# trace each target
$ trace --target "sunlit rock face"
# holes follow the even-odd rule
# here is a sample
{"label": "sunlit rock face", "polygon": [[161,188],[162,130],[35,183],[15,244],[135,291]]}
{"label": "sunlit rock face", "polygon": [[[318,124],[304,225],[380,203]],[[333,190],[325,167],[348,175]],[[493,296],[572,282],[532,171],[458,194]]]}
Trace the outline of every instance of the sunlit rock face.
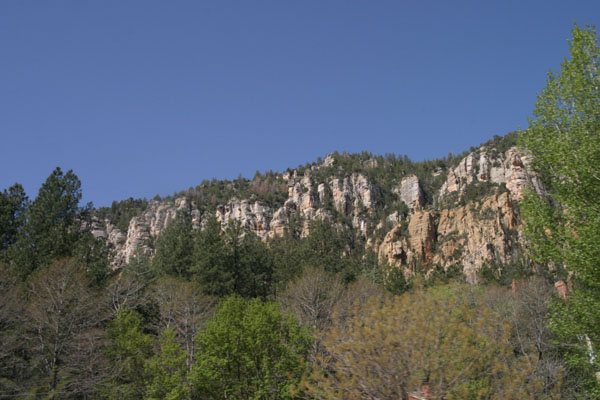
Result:
{"label": "sunlit rock face", "polygon": [[379,248],[380,261],[386,261],[391,265],[405,269],[409,274],[420,268],[426,270],[430,266],[439,265],[446,269],[455,265],[460,265],[468,281],[476,283],[478,272],[486,262],[504,264],[516,261],[517,254],[514,250],[521,234],[521,226],[515,212],[516,203],[509,191],[498,195],[493,195],[461,207],[432,212],[428,211],[416,213],[409,217],[407,229],[399,224],[387,234]]}
{"label": "sunlit rock face", "polygon": [[[117,268],[130,261],[135,254],[153,255],[152,245],[178,213],[184,211],[190,213],[194,228],[201,228],[207,218],[215,216],[224,229],[233,221],[238,221],[245,230],[254,233],[263,240],[284,234],[293,219],[302,221],[300,228],[302,237],[310,234],[310,221],[323,220],[340,225],[340,218],[360,236],[364,237],[366,245],[377,252],[380,260],[409,274],[422,270],[426,272],[437,265],[445,269],[458,265],[469,282],[477,282],[479,270],[488,262],[503,264],[514,262],[518,256],[518,244],[522,229],[517,210],[526,187],[541,193],[544,189],[539,179],[530,168],[530,158],[515,146],[502,153],[486,147],[481,147],[466,156],[451,169],[438,168],[431,175],[445,178],[438,191],[427,196],[434,204],[426,204],[422,183],[414,173],[391,178],[390,186],[394,197],[408,206],[408,213],[386,208],[381,196],[381,184],[373,174],[342,170],[332,155],[328,155],[321,163],[301,170],[290,170],[277,176],[287,193],[279,206],[271,206],[257,199],[235,196],[223,204],[217,204],[211,212],[200,212],[193,201],[183,197],[163,201],[151,200],[144,212],[131,219],[126,233],[121,231],[108,221],[95,220],[92,229],[94,236],[107,240],[114,250],[113,266]],[[461,201],[471,184],[491,184],[488,193],[474,201]],[[364,168],[376,168],[381,165],[375,158],[361,162]],[[323,171],[334,171],[329,175],[323,175]],[[454,202],[444,201],[452,196]]]}
{"label": "sunlit rock face", "polygon": [[539,179],[530,167],[530,157],[515,147],[510,148],[503,154],[490,155],[490,150],[483,147],[477,152],[471,153],[461,161],[457,167],[448,171],[446,181],[440,189],[439,196],[443,196],[451,192],[463,192],[467,185],[477,181],[482,182],[489,182],[499,184],[503,182],[516,200],[522,200],[524,188],[530,187],[539,192],[543,191],[543,187]]}
{"label": "sunlit rock face", "polygon": [[420,210],[424,205],[424,197],[417,175],[408,175],[402,179],[400,185],[394,188],[394,191],[407,206],[411,209]]}

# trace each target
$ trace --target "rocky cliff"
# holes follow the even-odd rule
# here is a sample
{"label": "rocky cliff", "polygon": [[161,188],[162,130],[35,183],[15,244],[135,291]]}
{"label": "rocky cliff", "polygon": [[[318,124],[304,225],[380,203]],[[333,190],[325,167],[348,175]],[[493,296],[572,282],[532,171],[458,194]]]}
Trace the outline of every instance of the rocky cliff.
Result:
{"label": "rocky cliff", "polygon": [[[544,189],[529,167],[529,158],[514,146],[503,152],[490,145],[484,145],[461,158],[422,168],[419,163],[409,163],[401,160],[369,156],[328,155],[324,160],[280,174],[269,174],[270,187],[287,189],[279,204],[262,200],[256,191],[249,194],[241,190],[229,190],[233,194],[220,204],[206,205],[205,196],[185,194],[167,199],[150,201],[144,211],[130,219],[127,231],[121,231],[108,219],[95,221],[94,235],[108,239],[115,249],[114,268],[126,264],[137,251],[152,256],[154,241],[179,211],[190,212],[195,228],[201,227],[203,220],[214,214],[224,228],[233,220],[239,221],[243,227],[265,240],[284,233],[294,218],[301,222],[301,235],[309,235],[311,221],[318,219],[349,229],[365,239],[367,245],[377,252],[380,260],[395,268],[402,268],[406,274],[439,266],[445,269],[455,266],[461,268],[468,281],[477,282],[477,273],[486,262],[499,265],[517,262],[521,227],[518,215],[518,204],[526,187],[539,191]],[[419,173],[410,173],[411,168]],[[215,203],[214,194],[210,202]]]}

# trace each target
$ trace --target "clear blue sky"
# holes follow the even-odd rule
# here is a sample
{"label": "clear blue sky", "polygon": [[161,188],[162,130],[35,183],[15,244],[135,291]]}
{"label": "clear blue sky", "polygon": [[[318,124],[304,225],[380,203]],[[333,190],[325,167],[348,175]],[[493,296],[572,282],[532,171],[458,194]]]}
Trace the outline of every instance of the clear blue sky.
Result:
{"label": "clear blue sky", "polygon": [[600,25],[600,1],[321,1],[83,1],[42,1],[0,0],[0,190],[20,181],[31,198],[54,168],[73,169],[83,183],[84,199],[99,207],[124,198],[165,195],[197,185],[206,178],[252,177],[256,170],[283,170],[335,151],[407,154],[413,160],[429,159],[464,150],[497,135],[525,126],[550,68],[556,69],[568,52],[567,40],[574,22]]}

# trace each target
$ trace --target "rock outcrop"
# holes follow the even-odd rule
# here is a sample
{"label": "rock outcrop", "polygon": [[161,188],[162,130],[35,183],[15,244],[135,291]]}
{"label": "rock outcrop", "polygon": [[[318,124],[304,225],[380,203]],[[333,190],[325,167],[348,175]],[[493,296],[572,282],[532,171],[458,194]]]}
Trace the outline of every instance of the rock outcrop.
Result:
{"label": "rock outcrop", "polygon": [[448,171],[446,181],[441,188],[439,193],[440,197],[452,192],[457,192],[461,193],[465,190],[467,185],[476,181],[503,184],[511,191],[514,199],[522,200],[524,187],[530,187],[539,192],[543,192],[543,187],[539,179],[530,168],[530,157],[515,147],[511,148],[504,153],[490,154],[492,150],[483,147],[477,152],[471,153],[460,162],[455,168]]}
{"label": "rock outcrop", "polygon": [[477,273],[485,263],[507,264],[516,261],[517,253],[515,252],[521,228],[515,212],[515,204],[511,194],[506,192],[499,195],[493,195],[476,202],[469,203],[465,206],[433,212],[428,211],[416,213],[409,217],[407,226],[399,224],[386,235],[379,249],[380,260],[386,261],[393,266],[404,268],[409,274],[419,268],[425,271],[438,264],[445,269],[455,265],[460,265],[467,280],[476,283],[478,279]]}
{"label": "rock outcrop", "polygon": [[402,179],[399,187],[394,188],[394,191],[400,198],[409,208],[418,210],[422,208],[424,204],[424,197],[417,175],[408,175]]}
{"label": "rock outcrop", "polygon": [[[192,201],[184,197],[168,201],[150,201],[142,214],[131,218],[127,232],[122,232],[108,221],[94,221],[93,234],[106,239],[115,250],[114,268],[129,262],[137,252],[152,256],[153,243],[180,211],[184,210],[191,213],[194,228],[201,228],[204,219],[214,215],[225,228],[234,220],[264,240],[284,234],[295,217],[303,223],[301,235],[308,236],[311,220],[324,220],[351,227],[366,240],[367,246],[378,252],[379,259],[404,270],[408,274],[421,270],[427,271],[437,265],[445,269],[459,266],[469,281],[477,282],[479,270],[487,263],[504,264],[514,262],[518,255],[518,244],[521,228],[516,209],[526,187],[530,187],[539,192],[544,190],[539,180],[530,168],[530,159],[514,146],[503,153],[484,146],[469,154],[450,170],[439,166],[431,173],[431,177],[446,176],[445,181],[437,192],[427,194],[429,201],[434,198],[434,204],[427,204],[422,184],[415,174],[407,174],[392,178],[389,184],[397,202],[402,201],[409,207],[408,213],[398,208],[388,208],[383,204],[379,185],[368,168],[385,167],[385,160],[365,159],[360,160],[364,173],[343,171],[332,155],[328,155],[320,164],[300,170],[290,170],[276,178],[287,187],[287,198],[275,207],[253,198],[232,198],[214,208],[214,213],[202,215]],[[486,196],[475,201],[457,202],[440,209],[441,200],[455,192],[459,200],[471,183],[488,182],[490,189]]]}

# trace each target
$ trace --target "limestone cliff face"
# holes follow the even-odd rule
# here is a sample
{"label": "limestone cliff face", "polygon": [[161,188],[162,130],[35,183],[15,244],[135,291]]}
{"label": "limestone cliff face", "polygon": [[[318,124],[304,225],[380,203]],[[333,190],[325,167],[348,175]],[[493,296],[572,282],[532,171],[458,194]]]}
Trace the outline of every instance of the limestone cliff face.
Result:
{"label": "limestone cliff face", "polygon": [[201,225],[200,212],[194,208],[190,202],[185,198],[179,198],[171,202],[162,202],[154,200],[150,202],[146,211],[142,215],[131,218],[127,232],[123,232],[108,221],[96,221],[92,233],[97,237],[105,237],[114,250],[115,256],[113,260],[113,267],[117,268],[129,262],[134,255],[138,253],[145,254],[149,256],[153,256],[152,244],[156,239],[164,230],[170,221],[176,217],[178,211],[183,210],[190,212],[192,219],[192,225],[197,228]]}
{"label": "limestone cliff face", "polygon": [[424,197],[417,175],[408,175],[402,179],[400,185],[394,188],[393,190],[408,207],[412,209],[421,209],[424,204]]}
{"label": "limestone cliff face", "polygon": [[517,248],[521,226],[516,214],[516,204],[510,192],[499,193],[461,207],[436,211],[428,211],[416,213],[409,217],[407,227],[398,224],[385,237],[379,249],[379,257],[393,266],[404,268],[409,274],[418,269],[426,271],[438,264],[445,269],[455,265],[460,267],[468,281],[477,282],[478,278],[477,274],[483,265],[488,262],[503,264],[515,262],[518,255]]}
{"label": "limestone cliff face", "polygon": [[[366,177],[360,174],[354,174],[343,179],[333,178],[326,183],[315,185],[310,169],[303,177],[296,174],[285,174],[282,178],[288,184],[288,198],[281,207],[274,209],[258,201],[232,198],[228,203],[217,206],[214,214],[225,229],[232,220],[239,221],[244,228],[256,234],[264,240],[285,233],[293,216],[298,215],[304,222],[302,235],[306,236],[309,232],[310,221],[317,219],[322,220],[331,220],[332,216],[328,208],[328,202],[338,212],[345,217],[349,217],[353,227],[366,237],[368,233],[365,215],[373,212],[376,202],[376,190]],[[185,210],[192,214],[194,227],[199,228],[207,215],[201,215],[192,202],[182,196],[172,201],[151,201],[143,214],[131,219],[127,232],[122,232],[108,221],[97,221],[94,228],[94,236],[106,238],[115,251],[114,266],[116,268],[129,262],[137,252],[153,256],[152,244],[176,216],[178,211]],[[331,165],[332,159],[327,157],[323,165]],[[327,198],[329,192],[331,199]]]}
{"label": "limestone cliff face", "polygon": [[444,198],[452,193],[456,194],[456,200],[460,200],[465,194],[468,185],[483,182],[505,185],[507,191],[499,194],[500,188],[493,188],[489,195],[480,200],[446,205],[447,208],[428,211],[417,212],[409,216],[408,222],[404,224],[400,223],[387,233],[379,248],[379,258],[386,261],[392,266],[403,268],[406,273],[411,273],[419,268],[426,271],[437,265],[445,269],[455,266],[460,268],[469,282],[477,282],[479,270],[487,263],[504,264],[516,262],[519,255],[519,239],[521,235],[521,224],[517,215],[518,203],[523,197],[526,187],[541,193],[544,189],[539,179],[531,170],[529,157],[514,147],[502,153],[483,147],[476,152],[469,153],[455,168],[448,170],[446,178],[436,197],[441,204]]}
{"label": "limestone cliff face", "polygon": [[440,197],[452,192],[462,193],[468,185],[475,181],[488,182],[499,184],[504,183],[516,200],[522,200],[524,187],[530,187],[539,192],[543,191],[542,184],[529,167],[530,158],[515,147],[509,149],[503,154],[491,154],[491,150],[483,147],[477,152],[471,153],[461,161],[457,167],[448,171],[446,181],[440,189]]}
{"label": "limestone cliff face", "polygon": [[216,212],[216,217],[225,228],[233,219],[239,221],[243,227],[255,233],[261,238],[265,238],[270,230],[270,222],[272,219],[272,210],[258,202],[251,202],[247,200],[239,200],[235,199],[225,205],[219,206]]}
{"label": "limestone cliff face", "polygon": [[[419,270],[427,271],[437,265],[445,269],[458,265],[469,281],[476,282],[482,265],[491,262],[501,264],[514,262],[518,256],[518,244],[521,228],[517,210],[525,188],[530,187],[537,191],[543,191],[541,183],[529,167],[530,159],[515,147],[501,153],[484,146],[468,155],[451,169],[437,168],[431,173],[432,177],[446,177],[439,190],[427,196],[434,204],[426,204],[422,183],[416,175],[412,174],[388,178],[391,182],[372,179],[374,175],[360,172],[345,173],[330,154],[320,164],[301,170],[292,170],[277,176],[279,184],[287,186],[287,198],[274,208],[256,199],[234,197],[213,208],[214,212],[202,214],[191,200],[183,197],[168,201],[150,201],[145,211],[130,220],[127,232],[122,232],[108,221],[95,221],[93,235],[107,239],[115,250],[114,266],[118,267],[128,262],[138,251],[152,256],[152,245],[181,209],[191,213],[194,227],[201,227],[203,220],[214,214],[224,228],[234,220],[264,240],[284,234],[293,218],[303,220],[302,235],[309,234],[310,221],[323,220],[338,224],[342,221],[366,239],[367,246],[377,251],[380,259],[409,273]],[[485,182],[491,184],[489,192],[473,201],[463,199],[470,184]],[[386,207],[382,199],[391,199],[408,205],[408,212]],[[367,169],[381,167],[376,159],[362,160],[362,167]],[[381,195],[384,184],[388,184],[388,198]],[[323,167],[327,171],[339,171],[330,175],[323,175]],[[450,197],[454,202],[443,202]]]}

